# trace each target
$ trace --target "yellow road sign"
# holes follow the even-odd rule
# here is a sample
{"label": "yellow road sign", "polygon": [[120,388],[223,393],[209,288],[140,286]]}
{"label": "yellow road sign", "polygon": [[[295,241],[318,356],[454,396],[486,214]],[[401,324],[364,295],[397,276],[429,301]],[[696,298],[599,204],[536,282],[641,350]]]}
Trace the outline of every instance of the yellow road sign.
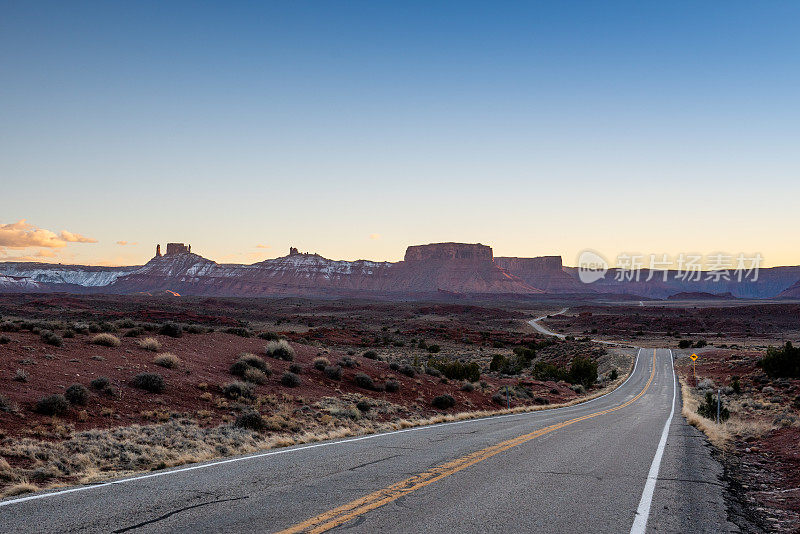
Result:
{"label": "yellow road sign", "polygon": [[690,357],[692,361],[696,361],[698,358],[697,354],[695,354],[693,353]]}

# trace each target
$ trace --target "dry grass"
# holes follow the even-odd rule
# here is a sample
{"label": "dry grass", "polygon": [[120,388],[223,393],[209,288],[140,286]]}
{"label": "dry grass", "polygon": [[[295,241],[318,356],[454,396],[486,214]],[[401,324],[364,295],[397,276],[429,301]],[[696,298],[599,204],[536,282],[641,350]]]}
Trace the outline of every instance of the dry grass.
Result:
{"label": "dry grass", "polygon": [[160,342],[156,339],[152,337],[148,337],[138,341],[137,343],[139,347],[145,350],[156,352],[160,350],[161,346]]}
{"label": "dry grass", "polygon": [[26,482],[22,482],[14,484],[5,489],[0,495],[3,498],[7,497],[16,496],[28,493],[36,492],[40,488],[35,485],[25,481]]}
{"label": "dry grass", "polygon": [[679,377],[682,395],[682,414],[688,423],[702,431],[713,445],[721,449],[726,449],[730,447],[732,438],[745,439],[749,437],[761,438],[776,427],[769,419],[753,417],[747,418],[741,416],[737,404],[741,404],[741,400],[730,404],[731,416],[727,421],[719,424],[698,414],[697,410],[702,400],[704,393],[695,391],[683,377]]}
{"label": "dry grass", "polygon": [[116,347],[120,346],[121,342],[119,338],[111,334],[105,333],[101,333],[96,335],[91,339],[91,343],[97,345],[109,347]]}
{"label": "dry grass", "polygon": [[163,353],[155,356],[153,360],[154,364],[165,368],[172,369],[178,367],[181,363],[180,358],[175,355],[171,353]]}

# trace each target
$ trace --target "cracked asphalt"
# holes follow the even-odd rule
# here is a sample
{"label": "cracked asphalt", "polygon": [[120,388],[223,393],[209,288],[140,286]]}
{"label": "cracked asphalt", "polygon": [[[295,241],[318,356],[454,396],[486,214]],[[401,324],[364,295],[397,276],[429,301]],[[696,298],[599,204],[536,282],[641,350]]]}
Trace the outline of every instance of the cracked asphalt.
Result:
{"label": "cracked asphalt", "polygon": [[[136,478],[67,493],[56,491],[34,500],[0,501],[0,532],[276,532],[451,461],[549,426],[613,408],[634,398],[647,384],[652,368],[652,349],[642,350],[635,373],[623,386],[607,396],[573,407],[413,429],[396,433],[282,449],[221,464],[210,462],[200,469],[175,468],[148,478]],[[511,447],[345,521],[334,530],[357,532],[561,532],[587,530],[595,532],[629,532],[672,403],[673,379],[669,350],[658,350],[653,381],[642,396],[621,409],[584,419]],[[713,459],[706,439],[680,416],[680,393],[670,427],[647,525],[647,532],[737,532],[737,527],[727,520],[721,466]]]}

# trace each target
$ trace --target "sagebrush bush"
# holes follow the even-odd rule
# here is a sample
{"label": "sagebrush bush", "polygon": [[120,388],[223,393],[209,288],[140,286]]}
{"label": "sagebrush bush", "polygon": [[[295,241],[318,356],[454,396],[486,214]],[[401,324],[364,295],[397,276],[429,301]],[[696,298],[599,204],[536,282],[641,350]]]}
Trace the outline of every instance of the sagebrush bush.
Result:
{"label": "sagebrush bush", "polygon": [[[716,420],[717,412],[717,400],[711,392],[706,392],[704,402],[699,405],[697,409],[698,414],[704,417],[712,420]],[[727,407],[725,407],[724,402],[721,402],[720,417],[720,422],[724,422],[730,417],[730,413]]]}
{"label": "sagebrush bush", "polygon": [[480,366],[474,362],[462,362],[458,360],[451,360],[444,358],[432,358],[428,360],[426,371],[431,368],[435,368],[442,374],[449,379],[458,380],[467,380],[474,382],[480,380]]}
{"label": "sagebrush bush", "polygon": [[152,393],[159,393],[163,392],[166,386],[164,379],[159,373],[142,373],[133,377],[131,381],[131,386]]}
{"label": "sagebrush bush", "polygon": [[145,350],[156,352],[161,349],[161,343],[156,339],[152,337],[147,337],[137,342],[137,345],[141,348]]}
{"label": "sagebrush bush", "polygon": [[17,369],[13,378],[13,380],[18,382],[22,382],[24,383],[28,381],[28,374],[22,369]]}
{"label": "sagebrush bush", "polygon": [[235,363],[231,365],[230,372],[237,376],[243,376],[248,369],[256,369],[269,376],[273,373],[268,363],[262,358],[254,354],[248,353],[241,353]]}
{"label": "sagebrush bush", "polygon": [[416,371],[414,367],[408,364],[405,364],[400,367],[398,371],[403,374],[409,377],[414,377],[416,373]]}
{"label": "sagebrush bush", "polygon": [[201,325],[195,324],[191,324],[187,326],[186,325],[185,332],[192,334],[201,334],[206,332],[206,328]]}
{"label": "sagebrush bush", "polygon": [[313,364],[315,369],[322,371],[324,371],[325,368],[330,365],[330,361],[327,358],[323,357],[318,357],[314,359]]}
{"label": "sagebrush bush", "polygon": [[11,338],[8,337],[8,336],[2,335],[4,336],[0,336],[0,345],[7,344],[11,342]]}
{"label": "sagebrush bush", "polygon": [[181,325],[176,323],[169,322],[163,324],[159,329],[159,334],[164,335],[175,338],[180,338],[183,333],[183,329]]}
{"label": "sagebrush bush", "polygon": [[70,404],[83,406],[87,404],[89,397],[89,392],[87,388],[81,384],[76,383],[69,386],[66,390],[64,396]]}
{"label": "sagebrush bush", "polygon": [[250,367],[245,370],[242,376],[245,381],[250,383],[257,384],[261,385],[266,383],[268,379],[267,375],[262,371],[256,368]]}
{"label": "sagebrush bush", "polygon": [[253,398],[253,385],[244,382],[236,381],[227,384],[223,386],[222,391],[225,396],[231,399],[246,398]]}
{"label": "sagebrush bush", "polygon": [[293,361],[295,356],[295,351],[285,339],[283,339],[276,341],[270,341],[265,348],[265,352],[268,357],[288,361]]}
{"label": "sagebrush bush", "polygon": [[289,366],[288,370],[293,373],[298,374],[302,374],[304,371],[304,367],[298,363],[294,363]]}
{"label": "sagebrush bush", "polygon": [[267,331],[257,334],[260,339],[268,340],[272,340],[276,341],[279,340],[279,336],[276,333],[272,332]]}
{"label": "sagebrush bush", "polygon": [[281,385],[288,387],[296,387],[300,385],[302,381],[300,377],[296,374],[292,372],[288,371],[282,375],[281,380]]}
{"label": "sagebrush bush", "polygon": [[0,394],[0,411],[5,412],[13,412],[17,410],[16,405],[5,397]]}
{"label": "sagebrush bush", "polygon": [[116,347],[120,346],[121,342],[117,337],[111,334],[107,333],[101,333],[96,335],[91,339],[91,343],[97,345],[109,347]]}
{"label": "sagebrush bush", "polygon": [[234,423],[235,427],[256,431],[262,431],[265,427],[265,422],[261,414],[255,411],[249,411],[244,413],[243,413],[237,417]]}
{"label": "sagebrush bush", "polygon": [[387,380],[385,384],[385,390],[390,393],[399,391],[400,387],[400,383],[398,381],[394,380]]}
{"label": "sagebrush bush", "polygon": [[330,365],[325,367],[324,372],[326,376],[330,379],[335,380],[340,380],[342,376],[343,372],[341,367],[337,365]]}
{"label": "sagebrush bush", "polygon": [[774,378],[779,377],[796,378],[800,378],[800,348],[794,347],[791,342],[786,342],[784,346],[780,348],[768,347],[766,355],[758,361],[758,366],[761,367],[768,376]]}
{"label": "sagebrush bush", "polygon": [[351,368],[355,367],[359,364],[356,361],[348,356],[346,356],[339,362],[342,367]]}
{"label": "sagebrush bush", "polygon": [[35,410],[37,413],[50,416],[59,415],[66,413],[69,407],[69,403],[64,395],[59,394],[55,394],[44,397],[36,403]]}
{"label": "sagebrush bush", "polygon": [[144,329],[137,327],[136,328],[132,328],[126,331],[123,335],[123,337],[137,337],[144,334]]}
{"label": "sagebrush bush", "polygon": [[52,346],[61,347],[63,344],[63,339],[58,335],[52,331],[46,330],[41,333],[41,340],[45,343]]}
{"label": "sagebrush bush", "polygon": [[367,412],[371,409],[371,405],[369,401],[365,399],[362,399],[357,402],[356,406],[359,411],[363,412]]}
{"label": "sagebrush bush", "polygon": [[461,390],[466,392],[470,392],[474,391],[475,387],[474,384],[468,382],[462,385]]}
{"label": "sagebrush bush", "polygon": [[247,338],[252,337],[252,333],[249,329],[241,327],[229,327],[224,330],[225,333]]}
{"label": "sagebrush bush", "polygon": [[364,352],[363,357],[368,359],[377,360],[378,356],[377,352],[376,352],[372,350],[367,350],[369,351]]}
{"label": "sagebrush bush", "polygon": [[173,369],[179,366],[181,362],[180,358],[175,355],[171,353],[163,353],[155,356],[153,360],[153,364],[169,369]]}
{"label": "sagebrush bush", "polygon": [[434,397],[431,402],[432,406],[438,409],[449,409],[455,405],[455,400],[450,394],[445,394]]}
{"label": "sagebrush bush", "polygon": [[394,361],[389,364],[389,368],[392,370],[397,371],[400,369],[400,366],[398,362],[394,362]]}
{"label": "sagebrush bush", "polygon": [[354,383],[360,387],[371,390],[375,388],[375,384],[372,378],[364,373],[357,373],[353,378]]}
{"label": "sagebrush bush", "polygon": [[104,390],[110,387],[110,379],[106,377],[102,376],[91,380],[90,385],[93,389],[100,390]]}

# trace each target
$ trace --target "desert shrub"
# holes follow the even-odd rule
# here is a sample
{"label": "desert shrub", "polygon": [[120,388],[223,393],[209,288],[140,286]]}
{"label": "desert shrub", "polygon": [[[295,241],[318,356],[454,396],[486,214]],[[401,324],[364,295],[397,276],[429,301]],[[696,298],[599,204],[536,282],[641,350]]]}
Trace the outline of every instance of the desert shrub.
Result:
{"label": "desert shrub", "polygon": [[444,394],[434,397],[431,402],[433,407],[439,409],[443,410],[451,408],[455,405],[455,400],[450,394]]}
{"label": "desert shrub", "polygon": [[63,332],[62,337],[66,339],[70,339],[74,338],[76,334],[75,331],[71,329],[68,329]]}
{"label": "desert shrub", "polygon": [[223,386],[222,391],[223,394],[230,399],[249,398],[253,398],[253,386],[245,382],[235,381],[236,382],[231,382]]}
{"label": "desert shrub", "polygon": [[685,349],[691,347],[692,344],[691,340],[682,340],[684,339],[680,340],[679,339],[678,346],[680,349]]}
{"label": "desert shrub", "polygon": [[377,352],[376,352],[372,350],[367,350],[369,351],[364,352],[363,357],[368,359],[377,360],[378,356]]}
{"label": "desert shrub", "polygon": [[[716,420],[717,410],[717,400],[711,392],[706,392],[704,402],[699,405],[697,411],[698,414],[704,417],[712,420]],[[727,420],[730,416],[729,410],[721,402],[720,417],[720,421],[722,422]]]}
{"label": "desert shrub", "polygon": [[740,394],[742,390],[741,391],[741,386],[740,379],[737,375],[732,378],[731,384],[731,388],[732,392],[736,394]]}
{"label": "desert shrub", "polygon": [[427,345],[427,351],[430,353],[436,353],[440,352],[441,348],[438,344]]}
{"label": "desert shrub", "polygon": [[117,332],[118,330],[117,326],[107,321],[102,321],[97,325],[98,327],[100,332]]}
{"label": "desert shrub", "polygon": [[694,345],[695,348],[702,348],[706,346],[707,345],[707,341],[702,339],[697,341],[696,341]]}
{"label": "desert shrub", "polygon": [[414,367],[408,364],[404,364],[397,370],[401,373],[409,377],[414,377],[416,373],[416,371]]}
{"label": "desert shrub", "polygon": [[566,379],[566,374],[564,370],[551,363],[543,362],[540,361],[535,363],[531,371],[531,375],[534,379],[544,381],[557,381]]}
{"label": "desert shrub", "polygon": [[91,343],[97,345],[109,347],[116,347],[120,346],[121,342],[117,337],[112,334],[106,333],[96,334],[91,340]]}
{"label": "desert shrub", "polygon": [[533,397],[533,403],[537,405],[547,405],[551,402],[546,398],[540,397],[536,396],[538,397]]}
{"label": "desert shrub", "polygon": [[533,346],[522,346],[516,347],[512,350],[516,356],[520,358],[524,361],[526,366],[534,359],[536,354],[535,347],[535,343],[533,343]]}
{"label": "desert shrub", "polygon": [[163,353],[155,356],[153,360],[153,364],[166,368],[171,369],[175,368],[179,366],[181,362],[180,358],[173,354],[169,353]]}
{"label": "desert shrub", "polygon": [[475,387],[474,384],[468,382],[462,385],[461,390],[466,392],[470,392],[474,391]]}
{"label": "desert shrub", "polygon": [[37,402],[35,406],[35,411],[40,414],[49,416],[60,415],[64,414],[69,409],[69,403],[63,394],[55,394],[44,397]]}
{"label": "desert shrub", "polygon": [[356,407],[359,411],[363,412],[367,412],[371,409],[371,405],[368,400],[364,399],[362,399],[357,402]]}
{"label": "desert shrub", "polygon": [[224,330],[225,333],[247,338],[252,337],[252,333],[249,329],[241,327],[229,327]]}
{"label": "desert shrub", "polygon": [[136,328],[132,328],[126,331],[123,335],[123,337],[137,337],[144,334],[144,329],[137,327]]}
{"label": "desert shrub", "polygon": [[428,362],[428,366],[438,369],[443,375],[449,379],[458,380],[468,380],[472,382],[478,381],[480,377],[480,366],[474,362],[465,363],[458,360],[450,360],[443,358],[431,358]]}
{"label": "desert shrub", "polygon": [[247,370],[252,368],[263,372],[266,376],[270,376],[272,372],[271,368],[264,359],[254,354],[248,353],[242,353],[234,364],[233,363],[230,369],[231,373],[238,376],[243,376]]}
{"label": "desert shrub", "polygon": [[507,397],[505,393],[497,392],[492,397],[492,401],[496,404],[503,405],[507,404]]}
{"label": "desert shrub", "polygon": [[618,379],[619,376],[618,371],[615,367],[610,373],[609,375],[609,379],[613,381],[614,380]]}
{"label": "desert shrub", "polygon": [[341,367],[338,365],[330,365],[325,367],[324,372],[326,376],[330,379],[335,380],[340,380],[343,372]]}
{"label": "desert shrub", "polygon": [[400,383],[398,381],[394,380],[387,380],[385,383],[385,391],[392,393],[395,392],[399,391],[400,387]]}
{"label": "desert shrub", "polygon": [[259,339],[269,340],[273,340],[275,341],[279,340],[279,336],[276,333],[272,332],[265,331],[258,334]]}
{"label": "desert shrub", "polygon": [[270,341],[265,348],[265,352],[268,357],[288,361],[293,361],[295,356],[295,351],[285,339],[283,339],[276,341]]}
{"label": "desert shrub", "polygon": [[442,376],[442,374],[440,370],[435,367],[430,367],[426,366],[425,371],[425,373],[429,375],[434,377],[438,377]]}
{"label": "desert shrub", "polygon": [[358,386],[367,389],[373,390],[376,387],[372,378],[364,373],[357,373],[353,378],[353,382]]}
{"label": "desert shrub", "polygon": [[63,344],[63,339],[59,336],[53,332],[48,330],[44,330],[46,331],[42,331],[40,336],[42,341],[47,344],[52,346],[61,347]]}
{"label": "desert shrub", "polygon": [[348,356],[345,356],[340,362],[341,367],[352,368],[358,366],[357,362]]}
{"label": "desert shrub", "polygon": [[0,336],[0,344],[7,344],[11,342],[11,340],[8,336],[2,335],[4,336]]}
{"label": "desert shrub", "polygon": [[17,405],[2,395],[0,395],[0,412],[15,412],[17,409]]}
{"label": "desert shrub", "polygon": [[152,393],[162,393],[166,385],[162,376],[157,373],[140,373],[132,378],[130,384],[134,387]]}
{"label": "desert shrub", "polygon": [[492,357],[490,364],[490,371],[496,371],[505,374],[512,375],[519,374],[526,363],[523,357],[518,356],[508,357],[497,354]]}
{"label": "desert shrub", "polygon": [[191,334],[201,334],[206,332],[206,328],[204,326],[196,324],[190,324],[185,327],[184,331]]}
{"label": "desert shrub", "polygon": [[248,411],[238,416],[234,422],[234,426],[240,428],[256,431],[262,431],[265,427],[265,422],[262,416],[257,411]]}
{"label": "desert shrub", "polygon": [[110,387],[110,380],[106,377],[102,376],[91,380],[90,385],[93,389],[100,390],[104,390]]}
{"label": "desert shrub", "polygon": [[323,357],[318,357],[314,359],[313,364],[315,369],[322,371],[324,371],[325,368],[330,365],[330,361],[327,358]]}
{"label": "desert shrub", "polygon": [[392,362],[388,365],[391,370],[398,371],[400,367],[400,364],[397,362]]}
{"label": "desert shrub", "polygon": [[598,377],[597,368],[598,367],[597,362],[588,357],[576,357],[572,360],[569,372],[569,382],[576,384],[580,384],[587,388],[596,383]]}
{"label": "desert shrub", "polygon": [[161,349],[161,345],[159,341],[152,337],[148,337],[138,341],[137,344],[142,349],[151,351],[156,352]]}
{"label": "desert shrub", "polygon": [[18,382],[22,382],[24,383],[28,381],[28,374],[22,369],[17,369],[13,378],[13,380]]}
{"label": "desert shrub", "polygon": [[123,319],[116,321],[116,326],[119,328],[132,328],[136,326],[135,322],[131,319],[129,318],[125,318],[127,319]]}
{"label": "desert shrub", "polygon": [[80,334],[85,335],[89,333],[89,327],[87,324],[83,323],[73,323],[71,328],[77,333]]}
{"label": "desert shrub", "polygon": [[305,371],[304,370],[303,366],[297,363],[294,363],[289,366],[288,370],[293,373],[297,374],[301,374]]}
{"label": "desert shrub", "polygon": [[68,402],[73,405],[79,405],[83,406],[87,404],[89,397],[89,392],[85,386],[76,383],[69,386],[66,390],[64,395]]}
{"label": "desert shrub", "polygon": [[245,381],[250,383],[257,384],[263,384],[267,382],[267,374],[260,370],[256,368],[251,367],[246,369],[242,375]]}
{"label": "desert shrub", "polygon": [[159,334],[164,335],[175,338],[179,338],[183,335],[183,330],[181,325],[176,323],[169,322],[163,324],[159,329]]}
{"label": "desert shrub", "polygon": [[786,342],[784,346],[780,348],[769,347],[765,356],[758,361],[758,365],[762,368],[767,375],[772,378],[782,377],[795,378],[800,378],[800,348],[793,347],[791,342]]}
{"label": "desert shrub", "polygon": [[1,323],[0,324],[0,331],[7,332],[18,332],[20,329],[19,325],[10,321],[5,321]]}
{"label": "desert shrub", "polygon": [[288,371],[282,375],[280,383],[284,386],[289,387],[296,387],[300,385],[302,381],[300,377],[296,374],[292,372]]}

